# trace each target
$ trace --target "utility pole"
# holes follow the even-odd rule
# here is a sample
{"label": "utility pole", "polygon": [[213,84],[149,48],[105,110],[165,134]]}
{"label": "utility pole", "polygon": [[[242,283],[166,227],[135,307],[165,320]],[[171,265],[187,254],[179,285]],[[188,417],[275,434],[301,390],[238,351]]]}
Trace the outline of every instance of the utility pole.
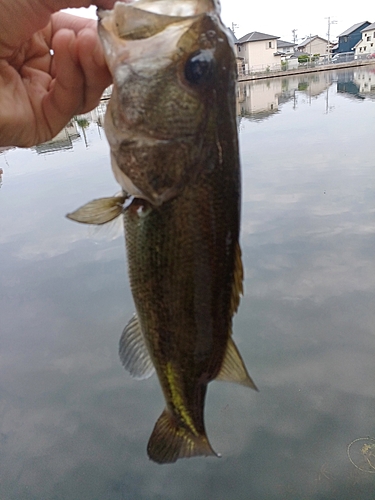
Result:
{"label": "utility pole", "polygon": [[297,29],[292,29],[293,39],[293,43],[296,44],[297,42]]}
{"label": "utility pole", "polygon": [[331,54],[330,37],[330,28],[331,24],[337,24],[337,22],[336,20],[332,20],[331,22],[331,17],[324,18],[328,20],[327,42],[327,49],[328,63],[330,62],[331,58]]}
{"label": "utility pole", "polygon": [[235,35],[235,31],[238,27],[239,29],[239,25],[233,22],[232,23],[232,31]]}
{"label": "utility pole", "polygon": [[[309,40],[309,44],[308,42],[309,48],[309,59],[310,57],[309,62],[311,63],[312,52],[311,49],[312,38],[312,34],[311,33],[308,35],[306,35],[306,39]],[[306,46],[307,48],[307,43]]]}

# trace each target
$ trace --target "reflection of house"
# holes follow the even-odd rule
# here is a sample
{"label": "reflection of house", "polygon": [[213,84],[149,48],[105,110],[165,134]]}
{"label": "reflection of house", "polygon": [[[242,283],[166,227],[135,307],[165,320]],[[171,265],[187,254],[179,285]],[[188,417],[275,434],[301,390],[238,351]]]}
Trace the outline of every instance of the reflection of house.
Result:
{"label": "reflection of house", "polygon": [[375,99],[375,70],[366,71],[360,69],[354,72],[354,83],[358,86],[360,97],[364,97],[372,99]]}
{"label": "reflection of house", "polygon": [[337,92],[343,95],[344,97],[357,100],[360,99],[365,99],[359,95],[359,87],[354,81],[354,73],[353,69],[346,69],[348,70],[343,70],[337,73]]}
{"label": "reflection of house", "polygon": [[360,57],[367,56],[375,53],[375,23],[372,23],[365,28],[361,30],[362,36],[360,40],[355,46],[355,56]]}
{"label": "reflection of house", "polygon": [[111,85],[105,89],[101,97],[102,100],[106,100],[110,98],[111,97],[113,85]]}
{"label": "reflection of house", "polygon": [[308,75],[300,75],[290,76],[286,78],[279,78],[238,83],[237,98],[237,115],[253,120],[263,120],[271,116],[279,111],[279,106],[284,103],[293,100],[296,106],[300,97],[301,102],[306,102],[307,98],[311,99],[315,98],[327,90],[332,83],[331,77],[328,72],[320,72]]}
{"label": "reflection of house", "polygon": [[[296,91],[300,92],[308,96],[313,98],[318,96],[324,92],[331,84],[330,74],[326,72],[319,72],[308,75],[299,75],[291,76],[284,80],[285,82],[282,88],[284,95],[286,91],[290,96],[292,91]],[[287,84],[287,87],[284,85]]]}
{"label": "reflection of house", "polygon": [[304,92],[310,97],[316,97],[323,93],[331,84],[331,82],[329,74],[325,72],[319,73],[314,73],[307,78],[305,75],[298,77],[297,78],[298,83],[297,87],[299,91]]}
{"label": "reflection of house", "polygon": [[77,125],[75,121],[72,121],[52,139],[44,143],[38,145],[34,147],[38,154],[46,153],[64,149],[72,149],[74,140],[80,137],[77,129]]}
{"label": "reflection of house", "polygon": [[238,84],[237,115],[244,116],[254,119],[263,119],[278,111],[278,96],[281,92],[281,79],[269,79],[268,81],[261,80],[254,82],[241,82]]}
{"label": "reflection of house", "polygon": [[251,32],[239,39],[236,43],[238,57],[243,58],[243,69],[246,73],[251,72],[264,71],[276,69],[280,69],[280,56],[277,52],[277,41],[278,37],[257,32]]}
{"label": "reflection of house", "polygon": [[322,38],[316,35],[307,38],[297,45],[296,50],[299,52],[305,53],[310,55],[314,55],[318,54],[320,55],[327,54],[327,50],[328,40]]}
{"label": "reflection of house", "polygon": [[354,25],[339,35],[338,40],[338,45],[332,51],[334,54],[348,52],[352,51],[357,43],[361,40],[362,36],[361,30],[362,30],[370,25],[370,22],[366,21],[367,22],[361,22]]}
{"label": "reflection of house", "polygon": [[107,108],[107,102],[105,101],[101,101],[96,108],[89,112],[84,114],[78,115],[77,118],[81,119],[85,119],[89,122],[92,123],[92,122],[96,123],[100,126],[103,127],[104,120],[104,116]]}

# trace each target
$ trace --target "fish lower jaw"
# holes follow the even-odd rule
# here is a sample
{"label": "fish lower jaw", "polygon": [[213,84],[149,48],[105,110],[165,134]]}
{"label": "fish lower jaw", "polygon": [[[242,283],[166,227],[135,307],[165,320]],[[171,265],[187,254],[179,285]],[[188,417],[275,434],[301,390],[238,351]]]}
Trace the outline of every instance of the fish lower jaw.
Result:
{"label": "fish lower jaw", "polygon": [[132,197],[137,198],[143,199],[147,201],[152,205],[156,207],[161,205],[165,202],[175,197],[178,191],[177,187],[166,188],[163,192],[159,193],[154,192],[146,193],[140,190],[124,172],[120,169],[114,156],[111,154],[111,160],[112,170],[115,178],[118,183],[127,194]]}

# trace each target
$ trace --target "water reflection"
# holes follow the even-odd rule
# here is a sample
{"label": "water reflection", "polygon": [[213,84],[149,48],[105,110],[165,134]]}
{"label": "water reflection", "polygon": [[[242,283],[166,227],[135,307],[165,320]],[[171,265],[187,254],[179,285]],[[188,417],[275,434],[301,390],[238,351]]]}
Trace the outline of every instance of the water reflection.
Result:
{"label": "water reflection", "polygon": [[51,153],[60,150],[66,150],[73,149],[74,142],[83,139],[83,140],[87,148],[89,145],[86,130],[90,124],[96,124],[98,131],[100,137],[103,132],[104,134],[103,127],[104,117],[108,101],[104,100],[95,109],[90,112],[80,115],[75,116],[68,125],[51,140],[36,146],[33,149],[39,154]]}
{"label": "water reflection", "polygon": [[294,110],[302,102],[309,102],[326,92],[326,112],[333,110],[329,103],[328,89],[336,83],[337,92],[362,100],[366,98],[375,99],[375,70],[370,67],[353,70],[345,70],[315,73],[308,75],[297,75],[284,78],[276,78],[246,82],[239,82],[237,92],[237,115],[250,120],[261,121],[278,113],[281,105],[292,100]]}
{"label": "water reflection", "polygon": [[358,70],[354,72],[354,76],[353,78],[355,83],[358,87],[358,92],[361,96],[372,99],[375,99],[375,69],[370,69],[367,71],[363,70]]}
{"label": "water reflection", "polygon": [[[360,91],[360,81],[371,83],[372,73],[335,72],[319,78],[271,80],[269,87],[260,81],[242,95],[242,103],[249,111],[241,121],[240,138],[243,179],[242,222],[242,246],[246,280],[244,297],[234,323],[234,338],[261,393],[222,383],[210,383],[206,412],[207,429],[213,446],[223,454],[223,459],[191,459],[163,468],[148,462],[145,447],[151,429],[164,406],[157,380],[134,381],[124,372],[117,354],[119,335],[134,310],[126,272],[123,235],[111,240],[106,234],[96,234],[65,219],[64,215],[87,201],[115,193],[118,189],[111,172],[108,149],[100,121],[83,115],[75,125],[80,137],[72,140],[72,148],[41,155],[35,150],[11,149],[0,153],[0,166],[5,172],[0,198],[0,500],[70,499],[85,500],[204,500],[208,498],[223,500],[335,500],[374,500],[375,475],[368,472],[374,464],[375,412],[375,318],[374,207],[375,161],[372,128],[375,106],[370,92]],[[365,99],[353,99],[351,91],[338,86],[352,81]]]}
{"label": "water reflection", "polygon": [[263,120],[278,112],[280,105],[293,100],[294,107],[297,107],[299,98],[307,98],[310,100],[318,96],[326,90],[332,83],[333,73],[322,72],[309,75],[298,75],[285,78],[277,78],[265,80],[260,80],[252,82],[239,82],[238,87],[238,102],[237,115],[254,120]]}

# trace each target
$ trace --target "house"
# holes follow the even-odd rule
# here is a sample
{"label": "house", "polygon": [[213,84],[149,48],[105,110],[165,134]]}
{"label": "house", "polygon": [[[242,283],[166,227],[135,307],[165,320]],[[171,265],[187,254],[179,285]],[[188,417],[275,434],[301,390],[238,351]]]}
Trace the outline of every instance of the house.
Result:
{"label": "house", "polygon": [[277,41],[279,37],[274,36],[254,31],[242,37],[236,42],[237,52],[237,56],[241,58],[243,70],[246,74],[250,72],[265,71],[280,69],[281,65],[281,56],[277,52]]}
{"label": "house", "polygon": [[281,40],[277,40],[277,54],[281,56],[281,66],[283,70],[293,69],[298,67],[298,61],[295,57],[295,48],[297,44]]}
{"label": "house", "polygon": [[[318,54],[320,55],[329,54],[327,49],[328,45],[328,40],[322,38],[317,35],[313,36],[310,36],[297,45],[296,50],[300,52],[306,53],[310,55],[314,55]],[[331,49],[331,43],[330,46]]]}
{"label": "house", "polygon": [[277,40],[277,51],[287,58],[294,54],[295,48],[298,45],[294,43],[281,40]]}
{"label": "house", "polygon": [[362,36],[359,42],[354,46],[355,53],[355,57],[358,58],[366,57],[370,56],[375,53],[375,23],[372,23],[365,28],[361,30]]}
{"label": "house", "polygon": [[344,53],[352,51],[357,43],[361,40],[362,36],[361,30],[362,30],[369,26],[371,23],[367,21],[355,24],[345,31],[339,35],[338,40],[338,45],[332,49],[332,54]]}

